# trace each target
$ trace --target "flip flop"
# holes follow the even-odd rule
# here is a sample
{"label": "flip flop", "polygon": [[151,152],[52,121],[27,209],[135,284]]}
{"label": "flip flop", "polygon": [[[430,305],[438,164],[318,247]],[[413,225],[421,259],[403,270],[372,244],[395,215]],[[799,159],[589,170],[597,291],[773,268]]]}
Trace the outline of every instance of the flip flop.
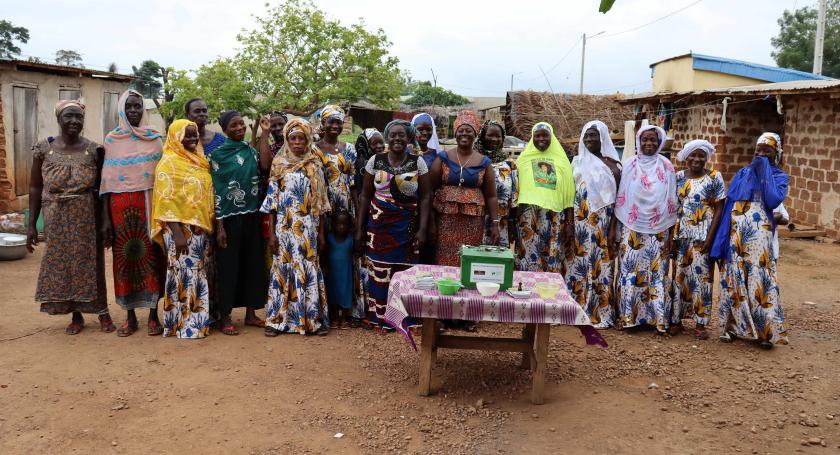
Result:
{"label": "flip flop", "polygon": [[138,330],[137,326],[132,327],[126,320],[117,331],[117,337],[127,337],[131,335]]}
{"label": "flip flop", "polygon": [[231,336],[235,336],[239,335],[239,333],[235,326],[233,324],[229,324],[227,325],[223,325],[221,329],[221,332],[226,335]]}
{"label": "flip flop", "polygon": [[278,336],[281,332],[275,328],[266,326],[264,330],[264,335],[267,337],[274,337]]}
{"label": "flip flop", "polygon": [[100,329],[102,332],[109,333],[113,332],[117,329],[113,322],[113,321],[109,314],[99,315]]}
{"label": "flip flop", "polygon": [[265,326],[265,321],[261,319],[257,318],[256,321],[252,320],[248,320],[246,319],[244,323],[247,326],[251,326],[260,328],[264,328]]}
{"label": "flip flop", "polygon": [[84,327],[84,323],[72,322],[65,328],[65,333],[68,335],[76,335],[80,333],[83,329]]}
{"label": "flip flop", "polygon": [[152,320],[148,322],[147,333],[148,336],[157,336],[162,335],[164,330],[158,321]]}

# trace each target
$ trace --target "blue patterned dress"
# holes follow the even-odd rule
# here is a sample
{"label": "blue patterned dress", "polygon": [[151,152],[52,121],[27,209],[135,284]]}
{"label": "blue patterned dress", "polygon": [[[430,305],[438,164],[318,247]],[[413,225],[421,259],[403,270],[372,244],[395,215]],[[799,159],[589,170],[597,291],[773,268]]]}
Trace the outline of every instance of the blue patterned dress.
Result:
{"label": "blue patterned dress", "polygon": [[624,328],[646,325],[651,325],[660,333],[666,332],[669,326],[669,320],[671,299],[666,295],[670,285],[669,271],[670,267],[670,260],[664,252],[664,244],[668,231],[657,234],[648,234],[636,232],[622,225],[621,232],[621,243],[619,256],[618,305],[619,325]]}
{"label": "blue patterned dress", "polygon": [[327,320],[327,298],[323,275],[319,265],[318,244],[319,217],[310,215],[311,182],[307,170],[303,168],[286,174],[280,179],[269,183],[268,192],[260,210],[265,213],[276,213],[275,232],[279,246],[279,253],[273,259],[266,310],[266,326],[282,332],[315,333]]}
{"label": "blue patterned dress", "polygon": [[203,338],[209,334],[209,291],[207,270],[210,260],[208,255],[211,235],[196,227],[182,224],[184,235],[187,241],[187,253],[178,256],[172,232],[167,224],[163,231],[163,237],[168,263],[168,267],[163,304],[164,319],[163,324],[163,336],[175,336],[179,338]]}
{"label": "blue patterned dress", "polygon": [[[499,233],[499,246],[506,247],[510,247],[510,235],[511,231],[510,220],[511,211],[516,208],[518,195],[518,174],[514,160],[507,160],[502,162],[492,164],[495,176],[496,189],[498,204],[498,217],[500,218]],[[485,232],[483,242],[485,244],[490,244],[490,233],[492,226],[492,222],[487,214],[485,217]]]}

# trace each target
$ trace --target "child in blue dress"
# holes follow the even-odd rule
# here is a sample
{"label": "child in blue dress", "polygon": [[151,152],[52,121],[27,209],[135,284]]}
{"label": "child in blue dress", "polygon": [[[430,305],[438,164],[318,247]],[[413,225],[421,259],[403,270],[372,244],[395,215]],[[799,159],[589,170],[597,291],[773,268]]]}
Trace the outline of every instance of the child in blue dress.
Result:
{"label": "child in blue dress", "polygon": [[344,329],[347,318],[351,316],[354,296],[353,289],[353,237],[349,235],[351,222],[350,214],[344,210],[338,210],[333,214],[332,225],[332,231],[327,233],[327,269],[325,273],[331,328]]}

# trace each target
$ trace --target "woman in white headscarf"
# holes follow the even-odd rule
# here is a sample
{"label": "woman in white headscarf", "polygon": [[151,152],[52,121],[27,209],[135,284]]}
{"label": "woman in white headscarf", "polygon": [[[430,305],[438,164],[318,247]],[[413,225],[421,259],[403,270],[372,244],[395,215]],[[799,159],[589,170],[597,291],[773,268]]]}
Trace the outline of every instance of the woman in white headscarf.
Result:
{"label": "woman in white headscarf", "polygon": [[699,339],[708,339],[706,328],[709,322],[712,305],[712,287],[714,272],[714,262],[709,256],[721,218],[723,206],[726,197],[724,180],[718,171],[706,169],[706,165],[714,153],[714,146],[706,140],[694,140],[687,143],[677,155],[678,161],[685,162],[687,167],[677,173],[678,203],[678,216],[675,228],[676,263],[677,267],[671,316],[671,334],[674,335],[682,331],[682,319],[692,316],[695,322],[695,337]]}
{"label": "woman in white headscarf", "polygon": [[614,324],[614,311],[612,306],[614,263],[614,251],[610,251],[607,239],[614,216],[614,207],[621,169],[616,150],[610,137],[608,126],[599,120],[588,122],[582,129],[577,154],[572,161],[576,192],[574,204],[575,222],[574,247],[566,251],[566,281],[574,299],[580,304],[596,327],[607,328]]}
{"label": "woman in white headscarf", "polygon": [[672,230],[677,218],[676,177],[674,168],[670,161],[659,153],[664,146],[666,136],[663,128],[651,125],[641,127],[636,137],[639,154],[628,160],[624,168],[616,199],[615,217],[621,222],[620,233],[618,227],[611,229],[610,238],[620,238],[618,287],[619,291],[618,313],[620,329],[648,325],[653,326],[659,335],[667,334],[669,324],[670,300],[666,294],[669,284],[669,256],[672,246]]}

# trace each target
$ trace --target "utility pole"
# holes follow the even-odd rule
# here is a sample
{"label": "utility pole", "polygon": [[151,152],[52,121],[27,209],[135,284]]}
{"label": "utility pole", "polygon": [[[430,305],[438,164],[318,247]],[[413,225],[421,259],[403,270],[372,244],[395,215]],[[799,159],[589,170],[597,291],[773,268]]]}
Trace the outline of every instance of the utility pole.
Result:
{"label": "utility pole", "polygon": [[511,74],[510,83],[510,90],[512,93],[513,89],[514,74]]}
{"label": "utility pole", "polygon": [[817,28],[816,32],[813,68],[813,73],[817,75],[822,75],[822,70],[823,58],[825,25],[826,7],[827,0],[820,0],[819,4]]}
{"label": "utility pole", "polygon": [[[581,62],[580,77],[580,81],[579,94],[583,95],[584,77],[585,58],[586,48],[586,43],[587,37],[585,33],[582,36],[582,47]],[[599,33],[589,36],[589,38],[593,38],[600,35],[604,33],[604,31],[599,32]]]}
{"label": "utility pole", "polygon": [[432,104],[434,109],[436,106],[436,81],[437,79],[433,69],[430,68],[433,80],[433,81]]}

